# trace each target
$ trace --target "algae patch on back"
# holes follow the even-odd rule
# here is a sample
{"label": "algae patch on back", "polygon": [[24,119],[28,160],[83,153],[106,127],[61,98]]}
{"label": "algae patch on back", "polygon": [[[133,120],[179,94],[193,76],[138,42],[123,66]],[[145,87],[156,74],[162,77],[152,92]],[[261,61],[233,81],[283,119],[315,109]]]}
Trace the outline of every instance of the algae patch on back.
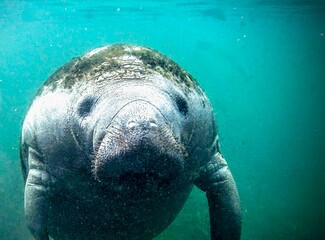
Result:
{"label": "algae patch on back", "polygon": [[110,81],[130,79],[145,79],[146,76],[157,73],[168,79],[181,85],[185,84],[186,87],[191,88],[198,89],[198,86],[194,78],[176,63],[164,55],[152,49],[134,45],[120,44],[116,44],[92,50],[81,57],[75,58],[52,74],[44,84],[43,87],[49,87],[52,91],[59,87],[60,88],[69,89],[76,83],[82,81],[95,81],[99,82],[106,81]]}

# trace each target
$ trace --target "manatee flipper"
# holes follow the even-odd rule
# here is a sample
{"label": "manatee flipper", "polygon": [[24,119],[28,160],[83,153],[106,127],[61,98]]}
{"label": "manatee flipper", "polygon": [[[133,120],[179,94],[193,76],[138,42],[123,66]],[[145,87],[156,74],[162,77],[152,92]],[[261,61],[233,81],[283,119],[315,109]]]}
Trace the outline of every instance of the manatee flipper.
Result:
{"label": "manatee flipper", "polygon": [[196,182],[196,184],[201,190],[206,192],[209,207],[211,235],[211,240],[235,240],[240,239],[241,231],[241,212],[239,196],[234,180],[226,162],[220,153],[216,153],[203,169],[199,178]]}
{"label": "manatee flipper", "polygon": [[25,188],[25,200],[24,204],[25,206],[25,215],[28,228],[31,232],[33,236],[36,240],[49,240],[47,229],[47,222],[49,207],[50,176],[45,170],[37,169],[33,168],[33,165],[40,162],[40,155],[33,149],[29,147],[29,153],[28,155],[30,168],[28,172]]}

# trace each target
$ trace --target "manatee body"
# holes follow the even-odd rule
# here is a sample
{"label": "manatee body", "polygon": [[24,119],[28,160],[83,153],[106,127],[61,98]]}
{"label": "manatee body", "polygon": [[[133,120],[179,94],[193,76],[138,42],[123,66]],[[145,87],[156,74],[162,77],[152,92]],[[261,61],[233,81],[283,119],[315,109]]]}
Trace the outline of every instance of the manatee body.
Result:
{"label": "manatee body", "polygon": [[211,229],[211,239],[239,239],[241,230],[241,217],[238,193],[232,176],[220,152],[215,118],[209,101],[194,79],[173,61],[154,50],[139,46],[118,44],[96,49],[72,60],[52,74],[40,89],[32,103],[23,123],[21,145],[21,158],[23,175],[25,180],[25,214],[28,227],[35,239],[80,239],[125,239],[138,240],[152,239],[164,230],[179,213],[194,185],[206,192],[209,205]]}

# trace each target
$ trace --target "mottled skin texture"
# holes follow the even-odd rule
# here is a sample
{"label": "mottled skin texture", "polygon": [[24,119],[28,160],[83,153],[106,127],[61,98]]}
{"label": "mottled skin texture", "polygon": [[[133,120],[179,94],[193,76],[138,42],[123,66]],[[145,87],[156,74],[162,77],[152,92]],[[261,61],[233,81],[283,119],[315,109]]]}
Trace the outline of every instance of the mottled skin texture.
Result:
{"label": "mottled skin texture", "polygon": [[28,226],[35,239],[46,240],[50,236],[54,239],[151,239],[163,231],[179,213],[194,185],[206,192],[209,205],[211,228],[211,239],[240,239],[241,223],[240,201],[233,178],[220,152],[216,124],[211,104],[194,79],[174,62],[156,51],[143,47],[128,45],[113,45],[94,50],[79,58],[74,59],[56,72],[44,83],[34,100],[27,114],[22,128],[21,155],[23,173],[25,181],[25,213]]}

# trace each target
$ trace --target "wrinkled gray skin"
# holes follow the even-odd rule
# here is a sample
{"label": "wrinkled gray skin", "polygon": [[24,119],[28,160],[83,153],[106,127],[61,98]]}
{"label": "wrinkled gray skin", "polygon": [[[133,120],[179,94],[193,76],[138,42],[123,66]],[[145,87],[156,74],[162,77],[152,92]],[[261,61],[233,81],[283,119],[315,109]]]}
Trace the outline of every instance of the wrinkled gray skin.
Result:
{"label": "wrinkled gray skin", "polygon": [[22,128],[21,155],[23,173],[25,180],[25,213],[28,227],[35,239],[46,240],[50,236],[54,239],[123,239],[140,240],[151,239],[163,231],[174,219],[181,210],[194,184],[206,193],[209,206],[211,229],[211,239],[240,239],[241,225],[240,203],[235,183],[227,165],[220,152],[216,124],[212,108],[207,98],[193,78],[171,60],[157,52],[147,48],[129,45],[114,45],[94,50],[62,67],[47,80],[37,94],[27,114]]}

